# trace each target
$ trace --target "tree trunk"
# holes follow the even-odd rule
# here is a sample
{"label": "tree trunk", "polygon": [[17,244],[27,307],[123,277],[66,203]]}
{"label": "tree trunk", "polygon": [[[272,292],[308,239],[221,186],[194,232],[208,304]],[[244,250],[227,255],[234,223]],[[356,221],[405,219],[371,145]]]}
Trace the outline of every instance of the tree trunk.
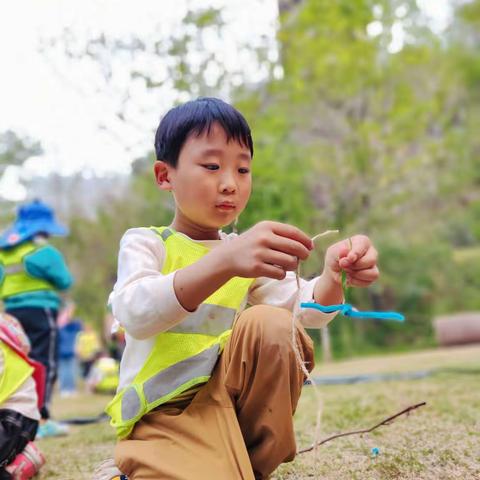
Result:
{"label": "tree trunk", "polygon": [[322,352],[323,362],[327,363],[332,361],[331,343],[330,338],[330,334],[327,326],[322,328],[321,329],[321,336]]}

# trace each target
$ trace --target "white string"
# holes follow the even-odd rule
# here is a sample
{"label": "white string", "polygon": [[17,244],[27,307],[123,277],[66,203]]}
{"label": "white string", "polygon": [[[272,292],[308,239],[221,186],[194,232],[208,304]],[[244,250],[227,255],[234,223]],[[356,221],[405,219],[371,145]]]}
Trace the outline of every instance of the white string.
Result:
{"label": "white string", "polygon": [[[307,368],[300,352],[300,347],[296,335],[296,329],[295,324],[298,319],[299,322],[301,317],[300,300],[300,260],[296,270],[297,291],[294,305],[294,311],[292,317],[292,333],[291,342],[299,367],[312,386],[317,403],[318,406],[317,411],[313,445],[315,468],[316,471],[317,455],[317,451],[316,446],[320,435],[321,421],[324,403],[319,389],[316,385]],[[312,237],[312,242],[324,236],[334,233],[339,233],[339,230],[328,230]]]}

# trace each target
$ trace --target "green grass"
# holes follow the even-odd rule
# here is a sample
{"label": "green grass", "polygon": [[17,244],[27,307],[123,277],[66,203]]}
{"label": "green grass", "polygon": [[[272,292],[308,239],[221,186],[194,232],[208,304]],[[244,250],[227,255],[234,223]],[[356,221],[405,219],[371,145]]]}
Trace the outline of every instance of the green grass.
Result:
{"label": "green grass", "polygon": [[[299,455],[294,462],[281,466],[274,474],[275,480],[314,479],[383,479],[421,480],[472,479],[480,478],[480,346],[420,352],[383,357],[378,356],[323,365],[315,371],[316,375],[353,374],[398,371],[409,371],[432,368],[445,368],[445,372],[420,380],[370,383],[366,384],[321,387],[324,409],[320,439],[338,432],[368,427],[411,404],[426,400],[427,405],[391,424],[362,437],[357,435],[334,440],[319,447],[316,451]],[[47,462],[39,478],[53,480],[90,479],[94,466],[103,459],[112,455],[114,437],[107,423],[73,427],[71,435],[64,438],[40,440],[38,444],[47,457]],[[316,403],[311,387],[305,387],[300,401],[295,420],[299,449],[312,443],[315,425]],[[109,399],[101,396],[80,396],[73,399],[55,399],[54,410],[59,418],[73,416],[98,414]],[[380,448],[380,455],[373,460],[370,455],[371,447]],[[464,370],[463,374],[456,372],[456,368]]]}
{"label": "green grass", "polygon": [[456,262],[465,264],[471,261],[476,261],[480,259],[480,247],[468,247],[464,248],[460,248],[454,251],[453,257]]}

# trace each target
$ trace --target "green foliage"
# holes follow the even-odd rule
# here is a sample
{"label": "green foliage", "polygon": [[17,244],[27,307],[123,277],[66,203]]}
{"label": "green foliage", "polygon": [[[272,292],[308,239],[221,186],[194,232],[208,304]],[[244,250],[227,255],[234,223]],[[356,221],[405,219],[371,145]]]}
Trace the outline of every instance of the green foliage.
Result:
{"label": "green foliage", "polygon": [[[7,167],[12,166],[19,167],[29,158],[36,155],[40,155],[43,151],[40,142],[37,141],[27,136],[22,136],[10,129],[0,133],[0,181]],[[15,213],[14,203],[0,197],[0,225],[6,225],[13,221]]]}
{"label": "green foliage", "polygon": [[9,130],[0,133],[0,173],[4,167],[11,165],[16,166],[20,166],[29,158],[35,155],[40,155],[43,151],[39,142],[28,137],[22,136],[22,137],[13,131]]}
{"label": "green foliage", "polygon": [[440,311],[446,312],[455,311],[476,311],[480,310],[480,297],[478,293],[480,290],[480,248],[477,243],[476,247],[463,248],[455,250],[453,256],[453,268],[449,271],[448,278],[448,283],[445,287],[445,295],[440,296],[437,301],[437,305]]}
{"label": "green foliage", "polygon": [[[479,0],[460,5],[449,30],[440,37],[429,30],[414,0],[368,0],[305,0],[283,3],[278,33],[279,62],[260,48],[254,53],[271,74],[262,84],[252,85],[242,71],[228,72],[205,42],[208,35],[220,39],[226,26],[221,10],[204,8],[188,12],[182,23],[183,29],[164,42],[136,39],[126,45],[105,38],[98,44],[97,56],[103,58],[127,51],[169,58],[167,75],[177,91],[174,102],[203,94],[230,95],[251,125],[255,142],[254,185],[251,200],[239,223],[240,231],[265,218],[295,224],[312,235],[334,227],[340,229],[342,238],[355,233],[369,233],[380,251],[382,276],[378,284],[367,291],[355,290],[351,300],[362,309],[393,309],[406,313],[407,323],[339,320],[332,324],[332,341],[336,355],[346,355],[378,348],[402,348],[432,343],[431,320],[434,314],[464,309],[479,309],[478,295],[479,261],[458,261],[456,248],[478,248],[480,241],[480,171],[478,167],[480,110],[478,85],[480,76]],[[172,201],[159,193],[153,181],[149,156],[135,163],[130,196],[106,207],[95,221],[76,220],[69,253],[76,263],[77,283],[75,297],[93,316],[102,310],[114,277],[118,241],[126,227],[170,222],[173,212]],[[147,88],[164,88],[167,77],[133,67],[131,79],[143,79]],[[323,252],[317,252],[302,268],[308,278],[321,272]],[[404,45],[393,50],[394,30],[403,30]],[[372,24],[381,25],[378,35],[367,34]],[[214,78],[204,74],[210,66],[217,73]]]}
{"label": "green foliage", "polygon": [[[465,307],[461,302],[445,302],[441,298],[450,298],[449,281],[452,271],[460,278],[466,278],[463,266],[452,263],[450,244],[461,241],[475,243],[479,223],[471,200],[478,175],[469,141],[473,134],[470,124],[478,113],[467,102],[463,73],[459,69],[455,51],[442,48],[437,38],[423,26],[415,5],[410,1],[407,19],[396,18],[396,2],[379,2],[373,10],[371,2],[347,2],[305,1],[283,19],[279,34],[284,75],[264,86],[261,92],[242,97],[239,106],[252,120],[257,145],[255,178],[259,192],[252,199],[255,214],[248,218],[252,223],[263,216],[296,224],[313,234],[329,228],[340,228],[342,237],[359,231],[369,233],[378,243],[381,256],[382,278],[377,286],[366,292],[355,292],[353,300],[366,309],[396,309],[406,314],[407,324],[341,319],[331,325],[333,348],[337,355],[351,354],[382,346],[399,348],[403,345],[418,346],[431,343],[431,320],[435,312]],[[388,52],[392,24],[399,21],[414,37],[395,56]],[[373,21],[383,22],[383,33],[377,38],[366,35],[367,26]],[[321,272],[321,255],[303,268],[308,276]],[[473,208],[460,217],[457,210],[461,202]],[[448,217],[457,226],[447,225]],[[458,299],[464,298],[460,287]]]}
{"label": "green foliage", "polygon": [[218,28],[224,25],[221,15],[221,10],[214,8],[210,8],[206,9],[202,9],[188,12],[184,19],[184,23],[187,25],[191,25],[197,28],[201,29],[207,27],[214,27]]}
{"label": "green foliage", "polygon": [[70,224],[70,237],[56,241],[68,260],[75,279],[72,296],[77,304],[78,315],[101,328],[104,316],[106,312],[108,297],[116,280],[117,266],[117,258],[120,240],[127,229],[137,227],[148,227],[152,225],[168,224],[171,219],[171,207],[166,196],[162,198],[160,192],[156,189],[153,174],[147,176],[145,172],[136,178],[131,188],[128,201],[113,201],[103,207],[97,214],[96,219],[72,218]]}

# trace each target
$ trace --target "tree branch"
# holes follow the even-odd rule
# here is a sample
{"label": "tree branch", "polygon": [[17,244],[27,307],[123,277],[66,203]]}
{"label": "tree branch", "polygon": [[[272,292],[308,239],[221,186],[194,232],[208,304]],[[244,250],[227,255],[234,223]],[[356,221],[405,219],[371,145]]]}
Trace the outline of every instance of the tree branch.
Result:
{"label": "tree branch", "polygon": [[319,446],[327,442],[336,438],[357,434],[361,434],[368,433],[384,425],[388,425],[392,423],[394,419],[404,414],[408,414],[409,412],[422,406],[426,405],[426,402],[422,402],[417,404],[412,405],[397,413],[383,420],[369,429],[365,429],[361,430],[346,432],[333,435],[324,439],[309,447],[299,450],[296,454],[301,454],[310,451]]}

